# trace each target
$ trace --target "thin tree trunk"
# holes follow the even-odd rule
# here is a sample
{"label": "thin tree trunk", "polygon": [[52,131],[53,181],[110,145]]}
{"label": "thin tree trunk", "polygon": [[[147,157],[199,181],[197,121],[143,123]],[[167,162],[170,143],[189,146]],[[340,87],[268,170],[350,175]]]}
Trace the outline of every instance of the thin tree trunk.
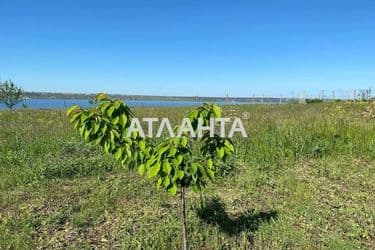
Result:
{"label": "thin tree trunk", "polygon": [[181,187],[181,206],[180,210],[181,214],[182,232],[183,240],[183,250],[188,250],[189,246],[188,245],[187,225],[186,218],[186,212],[185,195],[185,187]]}

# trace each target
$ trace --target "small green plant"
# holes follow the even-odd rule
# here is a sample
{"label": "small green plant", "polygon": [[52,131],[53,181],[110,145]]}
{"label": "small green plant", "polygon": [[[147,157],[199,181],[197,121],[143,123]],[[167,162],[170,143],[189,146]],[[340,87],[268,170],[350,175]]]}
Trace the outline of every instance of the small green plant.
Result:
{"label": "small green plant", "polygon": [[[199,191],[206,186],[208,182],[213,180],[220,164],[235,152],[233,144],[229,139],[223,138],[209,130],[203,130],[201,137],[188,136],[189,132],[199,133],[199,126],[209,127],[214,119],[221,118],[222,114],[221,108],[215,105],[207,104],[194,109],[187,114],[193,130],[188,129],[178,137],[165,138],[157,146],[150,138],[146,139],[140,136],[137,132],[133,132],[130,137],[127,136],[134,113],[120,100],[111,100],[106,94],[99,94],[93,101],[94,107],[90,109],[83,109],[77,106],[71,107],[67,112],[68,117],[83,138],[90,142],[101,145],[106,153],[110,153],[125,166],[131,168],[137,167],[138,172],[142,175],[146,174],[148,178],[155,180],[158,189],[163,188],[173,195],[180,194],[183,248],[188,250],[188,242],[186,212],[186,189],[190,187],[195,191]],[[181,129],[182,125],[175,127],[176,131]]]}
{"label": "small green plant", "polygon": [[[183,248],[188,250],[187,220],[186,222],[186,204],[185,197],[187,188],[192,187],[194,191],[199,191],[206,186],[209,181],[213,181],[220,162],[224,161],[235,152],[233,144],[229,139],[222,138],[216,134],[210,134],[210,131],[205,131],[201,138],[197,137],[194,138],[186,132],[180,137],[166,139],[155,148],[154,152],[145,164],[140,165],[138,169],[140,174],[147,172],[147,176],[156,180],[158,189],[163,188],[174,196],[179,190],[180,196],[181,214],[183,241]],[[217,105],[205,104],[195,109],[188,113],[188,117],[192,125],[194,133],[198,134],[198,119],[202,120],[201,125],[208,128],[213,119],[221,117],[222,110]],[[176,131],[182,129],[179,127],[175,127]]]}
{"label": "small green plant", "polygon": [[8,80],[1,84],[0,82],[0,103],[2,103],[7,106],[8,109],[12,109],[12,108],[23,100],[23,92],[21,88],[16,86],[11,80]]}

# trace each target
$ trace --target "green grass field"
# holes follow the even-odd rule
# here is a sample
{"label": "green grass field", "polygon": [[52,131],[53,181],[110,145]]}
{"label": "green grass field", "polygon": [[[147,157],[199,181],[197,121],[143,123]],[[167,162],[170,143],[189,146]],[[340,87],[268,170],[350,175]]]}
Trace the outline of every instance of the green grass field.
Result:
{"label": "green grass field", "polygon": [[[232,162],[222,171],[222,175],[200,195],[189,190],[187,199],[190,241],[192,249],[319,249],[375,249],[375,120],[364,117],[363,112],[368,104],[323,103],[304,105],[271,105],[237,106],[235,115],[240,117],[243,111],[249,112],[251,118],[244,120],[249,136],[247,140],[235,138],[238,151]],[[153,183],[135,173],[123,169],[109,155],[105,155],[97,148],[83,142],[67,121],[63,110],[22,110],[18,111],[0,111],[0,249],[80,249],[84,248],[157,249],[172,249],[181,248],[181,237],[178,198],[156,189]],[[169,117],[177,123],[184,115],[186,108],[135,108],[137,116]]]}

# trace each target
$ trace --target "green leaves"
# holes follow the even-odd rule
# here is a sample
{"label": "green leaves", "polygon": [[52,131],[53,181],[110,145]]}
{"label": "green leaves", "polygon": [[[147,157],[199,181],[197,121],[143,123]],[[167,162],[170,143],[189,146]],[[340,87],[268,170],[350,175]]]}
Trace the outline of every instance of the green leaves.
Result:
{"label": "green leaves", "polygon": [[[174,196],[181,187],[193,187],[194,191],[202,190],[210,181],[214,181],[215,173],[222,162],[235,153],[234,144],[228,139],[217,136],[210,137],[206,130],[203,138],[189,138],[184,133],[181,137],[171,138],[164,138],[160,143],[156,144],[149,138],[141,138],[138,133],[132,133],[130,138],[126,136],[134,115],[128,106],[120,100],[112,100],[103,93],[96,96],[93,101],[94,105],[88,109],[84,109],[78,106],[72,106],[67,111],[68,118],[83,139],[102,147],[104,152],[112,154],[116,160],[129,168],[136,167],[140,175],[146,174],[148,178],[155,180],[156,185],[158,189],[162,188]],[[206,103],[202,106],[194,109],[188,113],[188,117],[191,121],[193,128],[196,132],[199,118],[203,120],[206,127],[212,118],[218,118],[222,117],[222,109],[218,106]],[[200,152],[199,155],[192,152]]]}
{"label": "green leaves", "polygon": [[213,166],[213,162],[211,158],[210,157],[207,161],[207,166],[210,168],[214,167]]}
{"label": "green leaves", "polygon": [[212,105],[212,112],[216,119],[217,118],[221,118],[222,116],[222,111],[220,107],[216,105]]}
{"label": "green leaves", "polygon": [[216,154],[219,159],[223,159],[225,153],[224,148],[216,148]]}
{"label": "green leaves", "polygon": [[122,127],[125,128],[128,120],[128,118],[125,114],[121,114],[119,118],[119,122]]}
{"label": "green leaves", "polygon": [[121,148],[119,148],[115,154],[116,155],[114,155],[116,160],[122,159],[121,158],[123,153],[123,149]]}
{"label": "green leaves", "polygon": [[168,175],[171,173],[172,168],[168,160],[169,159],[165,159],[163,162],[162,168],[164,173]]}
{"label": "green leaves", "polygon": [[146,165],[142,164],[138,167],[138,173],[141,175],[143,175],[145,171],[145,166]]}
{"label": "green leaves", "polygon": [[177,178],[180,180],[182,180],[185,174],[184,175],[184,171],[180,170],[176,172]]}
{"label": "green leaves", "polygon": [[6,108],[12,109],[14,106],[23,101],[23,96],[24,92],[21,88],[16,86],[11,80],[9,80],[4,82],[0,82],[0,103],[2,103],[8,107]]}
{"label": "green leaves", "polygon": [[[206,132],[199,144],[197,138],[191,139],[184,135],[176,138],[168,138],[158,144],[146,163],[145,166],[148,172],[148,178],[155,178],[157,188],[165,188],[170,194],[176,194],[179,188],[192,186],[195,191],[200,190],[206,186],[209,181],[213,181],[215,176],[215,172],[219,163],[225,161],[228,157],[234,153],[234,146],[230,140],[214,135],[213,139]],[[198,126],[198,119],[202,119],[206,127],[212,118],[221,118],[222,114],[221,108],[215,105],[205,104],[203,106],[193,109],[188,115],[193,127],[196,133]],[[200,150],[201,154],[197,155],[192,153],[197,146],[201,146]],[[139,146],[143,149],[143,144]]]}
{"label": "green leaves", "polygon": [[203,122],[203,126],[207,126],[212,118],[221,118],[222,116],[222,109],[218,106],[213,104],[205,103],[204,102],[203,106],[198,107],[189,112],[188,111],[187,117],[189,118],[193,128],[196,133],[197,131],[198,125],[198,121],[200,118]]}
{"label": "green leaves", "polygon": [[172,184],[174,185],[171,185],[171,187],[167,189],[170,194],[172,195],[176,195],[178,189],[176,184]]}
{"label": "green leaves", "polygon": [[146,149],[146,144],[144,140],[141,140],[139,143],[139,148],[143,151],[147,150]]}
{"label": "green leaves", "polygon": [[148,178],[152,178],[156,176],[159,172],[161,167],[161,165],[159,162],[157,163],[150,168],[148,169],[147,174]]}
{"label": "green leaves", "polygon": [[226,138],[222,138],[216,135],[213,137],[209,137],[207,136],[203,138],[203,145],[201,148],[201,152],[211,158],[224,161],[235,153],[235,149],[233,144],[232,141]]}
{"label": "green leaves", "polygon": [[208,175],[208,176],[212,181],[214,178],[214,171],[210,169],[206,169],[206,171]]}
{"label": "green leaves", "polygon": [[235,151],[234,146],[232,142],[226,139],[224,142],[224,145],[227,150],[231,153],[233,153],[231,154],[235,153]]}
{"label": "green leaves", "polygon": [[67,116],[71,116],[73,112],[77,111],[79,108],[79,106],[77,105],[75,105],[67,109]]}
{"label": "green leaves", "polygon": [[105,100],[109,100],[109,98],[107,94],[103,93],[99,93],[99,95],[98,93],[94,99],[94,102],[98,103]]}
{"label": "green leaves", "polygon": [[[150,151],[148,146],[142,139],[137,136],[130,138],[126,138],[126,132],[130,125],[130,121],[134,115],[122,100],[111,100],[106,94],[102,93],[96,96],[93,101],[95,105],[88,109],[83,109],[76,105],[71,107],[67,111],[67,115],[70,121],[79,132],[82,138],[97,145],[100,145],[106,153],[113,154],[115,159],[121,162],[123,165],[128,164],[129,167],[140,164],[145,159],[145,155]],[[142,148],[140,153],[137,149],[138,142]]]}
{"label": "green leaves", "polygon": [[188,138],[186,136],[182,136],[180,141],[181,145],[181,146],[186,147],[188,142]]}
{"label": "green leaves", "polygon": [[78,106],[73,106],[67,110],[67,116],[81,137],[88,141],[101,146],[106,153],[113,154],[115,159],[131,169],[135,167],[140,175],[146,174],[149,179],[155,180],[157,189],[162,188],[172,195],[176,195],[180,188],[184,205],[185,193],[185,188],[192,187],[194,191],[199,191],[215,178],[215,173],[222,162],[235,152],[234,144],[229,140],[215,135],[209,127],[210,133],[207,129],[196,138],[191,139],[186,136],[188,132],[195,137],[198,128],[208,127],[215,118],[221,118],[223,112],[219,106],[206,103],[188,113],[188,120],[184,118],[181,127],[176,127],[174,131],[183,128],[186,121],[191,123],[188,130],[184,130],[175,138],[165,138],[155,146],[151,139],[141,137],[142,132],[133,130],[134,115],[128,106],[120,100],[111,100],[106,94],[102,93],[96,96],[91,103],[95,105],[89,109],[83,109]]}

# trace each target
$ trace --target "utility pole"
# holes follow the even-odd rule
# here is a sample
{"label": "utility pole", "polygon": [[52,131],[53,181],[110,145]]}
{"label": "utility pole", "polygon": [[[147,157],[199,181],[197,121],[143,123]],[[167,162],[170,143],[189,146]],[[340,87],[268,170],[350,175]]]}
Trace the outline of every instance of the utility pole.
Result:
{"label": "utility pole", "polygon": [[299,103],[304,104],[302,103],[306,103],[305,97],[305,93],[303,92],[300,94]]}

